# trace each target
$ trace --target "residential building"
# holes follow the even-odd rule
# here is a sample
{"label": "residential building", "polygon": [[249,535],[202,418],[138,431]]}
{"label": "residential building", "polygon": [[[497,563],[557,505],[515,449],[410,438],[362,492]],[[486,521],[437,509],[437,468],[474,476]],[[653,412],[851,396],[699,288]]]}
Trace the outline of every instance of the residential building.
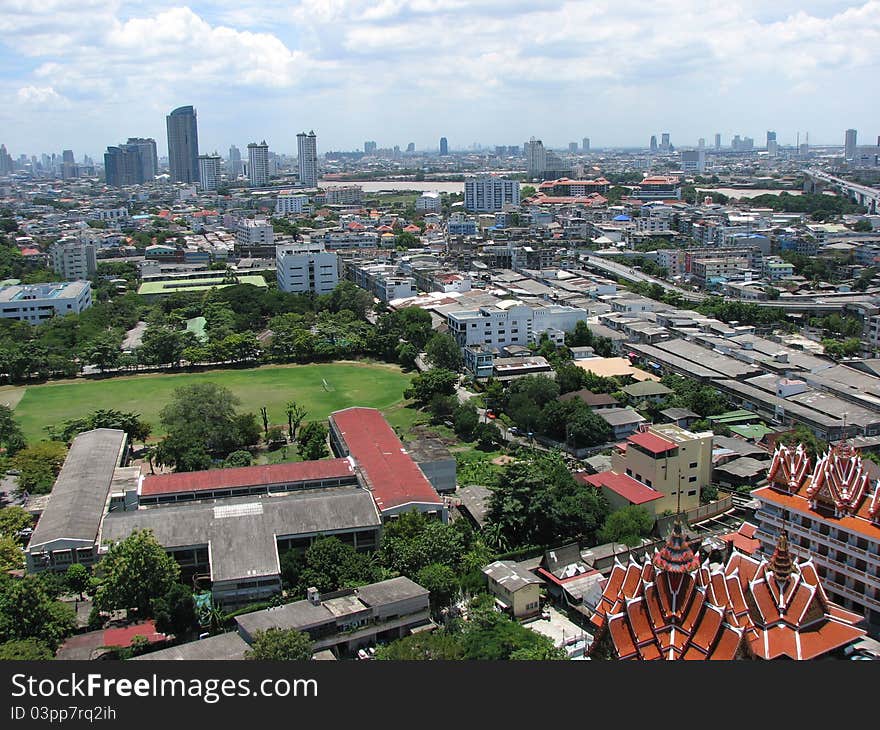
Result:
{"label": "residential building", "polygon": [[151,138],[127,138],[126,146],[137,148],[139,154],[141,170],[142,182],[152,182],[159,173],[157,150],[156,141]]}
{"label": "residential building", "polygon": [[518,206],[520,202],[520,186],[519,181],[489,176],[474,179],[465,180],[464,200],[465,208],[470,211],[489,212],[495,212],[503,210],[507,206]]}
{"label": "residential building", "polygon": [[229,149],[227,174],[231,180],[236,180],[242,172],[242,159],[240,150],[233,144]]}
{"label": "residential building", "polygon": [[143,163],[140,149],[134,145],[121,145],[108,147],[104,157],[105,180],[108,186],[121,187],[141,184],[145,182],[143,170]]}
{"label": "residential building", "polygon": [[660,150],[664,152],[669,152],[671,149],[670,136],[671,135],[667,132],[661,134],[661,139]]}
{"label": "residential building", "polygon": [[611,427],[612,433],[612,438],[616,440],[626,437],[636,432],[647,420],[635,410],[631,408],[615,408],[600,409],[596,413]]}
{"label": "residential building", "polygon": [[359,185],[345,185],[347,186],[329,187],[323,191],[323,204],[330,205],[360,205],[363,201],[363,188]]}
{"label": "residential building", "polygon": [[844,158],[846,162],[852,162],[855,158],[857,143],[857,130],[853,129],[847,129],[845,133]]}
{"label": "residential building", "polygon": [[198,157],[199,173],[199,186],[202,190],[213,191],[219,187],[221,176],[221,171],[222,159],[218,154],[209,155],[205,154]]}
{"label": "residential building", "polygon": [[49,283],[26,285],[17,285],[0,287],[0,318],[15,319],[33,324],[38,324],[56,316],[64,316],[68,314],[77,314],[92,306],[91,285],[90,281],[73,281],[75,282]]}
{"label": "residential building", "polygon": [[681,186],[679,178],[676,176],[654,175],[645,177],[633,193],[633,197],[643,200],[665,200],[672,199],[679,200],[681,197]]}
{"label": "residential building", "polygon": [[199,154],[198,145],[197,117],[196,110],[191,106],[184,106],[173,110],[166,118],[169,166],[171,180],[175,182],[193,183],[198,182],[198,158]]}
{"label": "residential building", "polygon": [[763,259],[763,274],[765,278],[771,281],[778,281],[784,278],[790,277],[794,275],[794,266],[777,256],[770,256]]}
{"label": "residential building", "polygon": [[530,179],[542,177],[547,168],[547,157],[545,149],[541,140],[536,140],[533,136],[525,146],[525,153],[527,165],[527,177]]}
{"label": "residential building", "polygon": [[686,173],[702,174],[705,170],[705,152],[701,149],[696,150],[686,150],[680,152],[681,169]]}
{"label": "residential building", "polygon": [[236,247],[243,248],[265,247],[274,245],[274,231],[271,223],[265,219],[254,219],[242,218],[237,220],[235,227]]}
{"label": "residential building", "polygon": [[263,140],[260,144],[253,142],[248,144],[248,179],[250,187],[258,187],[267,186],[269,179],[269,151],[267,143]]}
{"label": "residential building", "polygon": [[447,234],[451,236],[473,236],[477,235],[477,224],[475,219],[459,213],[455,213],[449,217],[446,225],[447,229]]}
{"label": "residential building", "polygon": [[590,152],[590,138],[588,137],[584,137],[582,141],[582,150],[585,154],[586,153]]}
{"label": "residential building", "polygon": [[440,213],[442,209],[441,198],[440,193],[436,191],[427,191],[422,193],[415,203],[415,208],[417,212],[436,213]]}
{"label": "residential building", "polygon": [[507,306],[494,305],[481,307],[477,310],[453,311],[446,313],[450,333],[462,348],[472,345],[503,346],[513,344],[526,345],[539,340],[542,333],[552,329],[567,332],[572,331],[578,321],[586,321],[587,313],[584,309],[559,305],[552,305],[541,307],[514,303]]}
{"label": "residential building", "polygon": [[297,135],[298,151],[298,161],[299,179],[302,186],[311,188],[317,187],[318,173],[316,136],[313,130],[308,133],[302,132]]}
{"label": "residential building", "polygon": [[337,254],[326,251],[323,243],[299,243],[276,246],[276,275],[279,289],[286,292],[326,294],[331,292],[339,282],[339,260]]}
{"label": "residential building", "polygon": [[544,582],[538,577],[515,562],[499,560],[489,564],[482,571],[487,577],[489,593],[494,596],[496,605],[503,611],[509,613],[514,619],[522,619],[531,617],[540,613],[541,609],[540,601],[541,587]]}
{"label": "residential building", "polygon": [[300,214],[304,212],[310,200],[307,195],[300,194],[282,193],[276,198],[275,213],[281,215]]}
{"label": "residential building", "polygon": [[323,595],[314,588],[310,588],[306,599],[277,607],[239,615],[235,619],[239,635],[249,644],[253,642],[258,632],[273,629],[300,631],[309,635],[316,651],[333,650],[343,655],[351,655],[361,647],[374,644],[378,641],[389,642],[406,635],[416,628],[433,626],[430,616],[429,591],[408,578],[401,576],[380,582]]}
{"label": "residential building", "polygon": [[591,651],[609,652],[616,659],[657,660],[810,659],[843,654],[843,649],[865,636],[865,630],[858,625],[860,618],[828,600],[812,560],[799,563],[793,559],[784,536],[779,540],[771,559],[757,559],[734,550],[723,566],[705,562],[685,535],[681,522],[676,520],[663,548],[638,561],[632,556],[626,566],[617,559],[603,589],[602,597],[591,620],[597,631]]}
{"label": "residential building", "polygon": [[784,531],[788,534],[790,548],[795,555],[810,556],[822,576],[824,585],[831,599],[863,615],[874,632],[880,631],[880,488],[874,465],[862,459],[859,451],[846,442],[840,442],[816,460],[815,466],[802,444],[797,447],[777,446],[767,477],[768,486],[753,491],[752,495],[760,504],[755,516],[758,527],[755,537],[760,540],[766,554]]}
{"label": "residential building", "polygon": [[694,282],[702,286],[708,285],[712,283],[733,278],[742,278],[744,272],[749,271],[749,260],[743,257],[727,257],[723,258],[702,258],[693,260],[691,271]]}
{"label": "residential building", "polygon": [[67,281],[85,280],[91,277],[97,270],[96,248],[94,243],[81,240],[62,240],[52,246],[50,250],[50,261],[53,270]]}

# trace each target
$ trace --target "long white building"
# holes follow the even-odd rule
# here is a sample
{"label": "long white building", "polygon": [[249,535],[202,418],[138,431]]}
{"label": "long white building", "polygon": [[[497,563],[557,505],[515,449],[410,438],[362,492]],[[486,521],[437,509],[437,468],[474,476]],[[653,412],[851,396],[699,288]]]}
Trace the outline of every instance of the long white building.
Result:
{"label": "long white building", "polygon": [[310,202],[308,196],[301,194],[280,194],[276,200],[275,213],[280,214],[302,214]]}
{"label": "long white building", "polygon": [[30,285],[19,285],[0,287],[0,318],[15,319],[35,324],[43,322],[53,317],[82,312],[92,305],[91,284],[87,280],[73,282],[49,283]]}
{"label": "long white building", "polygon": [[339,267],[338,256],[334,253],[326,251],[323,243],[299,243],[285,245],[276,247],[276,275],[279,288],[285,292],[326,294],[332,291],[339,282]]}
{"label": "long white building", "polygon": [[486,176],[465,181],[464,200],[465,208],[470,211],[489,212],[497,212],[503,210],[506,205],[518,206],[520,202],[520,186],[519,181],[496,177]]}
{"label": "long white building", "polygon": [[525,345],[539,340],[543,332],[568,332],[574,329],[578,321],[587,319],[588,313],[580,308],[556,305],[534,307],[514,302],[501,302],[497,305],[481,307],[477,310],[452,311],[446,313],[450,333],[455,337],[460,347],[479,345],[500,347],[513,344]]}
{"label": "long white building", "polygon": [[209,155],[205,154],[198,157],[199,175],[199,187],[204,190],[216,190],[220,184],[222,159],[219,155]]}

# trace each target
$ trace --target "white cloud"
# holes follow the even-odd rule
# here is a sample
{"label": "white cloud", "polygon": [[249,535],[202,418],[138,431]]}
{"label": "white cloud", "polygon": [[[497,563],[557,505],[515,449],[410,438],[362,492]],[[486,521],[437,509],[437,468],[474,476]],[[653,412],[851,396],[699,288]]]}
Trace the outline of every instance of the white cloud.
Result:
{"label": "white cloud", "polygon": [[16,98],[18,103],[29,107],[44,108],[54,108],[65,107],[69,105],[69,100],[57,93],[53,87],[49,86],[27,86],[17,89]]}

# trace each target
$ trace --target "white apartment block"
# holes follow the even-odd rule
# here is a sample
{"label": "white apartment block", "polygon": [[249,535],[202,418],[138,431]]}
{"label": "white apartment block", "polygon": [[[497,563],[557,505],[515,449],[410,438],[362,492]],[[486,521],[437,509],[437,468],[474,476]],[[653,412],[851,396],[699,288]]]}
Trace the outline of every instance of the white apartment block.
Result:
{"label": "white apartment block", "polygon": [[235,228],[236,245],[241,246],[271,245],[274,241],[274,232],[271,223],[264,219],[248,219],[244,218],[237,221]]}
{"label": "white apartment block", "polygon": [[259,187],[267,185],[269,180],[269,165],[268,146],[264,139],[260,144],[252,143],[248,144],[248,179],[250,187]]}
{"label": "white apartment block", "polygon": [[415,205],[416,210],[420,212],[440,213],[442,209],[440,192],[435,191],[426,191],[416,200]]}
{"label": "white apartment block", "polygon": [[355,185],[354,186],[329,187],[324,192],[324,203],[328,205],[360,205],[363,200],[363,187]]}
{"label": "white apartment block", "polygon": [[97,271],[96,247],[94,243],[76,240],[72,241],[57,242],[50,250],[50,262],[54,271],[68,281],[86,280]]}
{"label": "white apartment block", "polygon": [[323,243],[301,243],[276,247],[276,275],[279,288],[285,292],[326,294],[332,291],[339,282],[339,257],[334,253],[326,251]]}
{"label": "white apartment block", "polygon": [[313,130],[308,135],[304,132],[297,134],[298,150],[298,167],[300,182],[304,187],[316,187],[318,179],[317,157],[316,144],[316,136]]}
{"label": "white apartment block", "polygon": [[536,307],[520,304],[512,304],[504,306],[495,305],[482,307],[477,310],[449,312],[446,315],[450,332],[456,339],[460,347],[475,345],[494,346],[501,347],[513,344],[525,345],[539,340],[541,333],[553,330],[568,332],[572,331],[578,321],[586,321],[588,315],[584,309],[559,305]]}
{"label": "white apartment block", "polygon": [[199,187],[204,190],[216,190],[220,183],[222,159],[219,155],[200,155],[198,158],[199,172]]}
{"label": "white apartment block", "polygon": [[309,204],[309,200],[308,196],[301,194],[280,194],[276,200],[275,213],[284,215],[291,214],[300,214],[304,212]]}
{"label": "white apartment block", "polygon": [[465,207],[468,211],[495,212],[503,210],[506,205],[518,206],[520,202],[520,186],[519,181],[487,176],[465,181],[464,201]]}
{"label": "white apartment block", "polygon": [[0,318],[15,319],[37,324],[56,316],[79,313],[92,306],[91,285],[88,281],[68,282],[0,287]]}
{"label": "white apartment block", "polygon": [[110,209],[102,209],[92,210],[87,217],[92,220],[98,220],[110,222],[115,222],[129,218],[129,212],[127,208],[121,207],[122,208]]}

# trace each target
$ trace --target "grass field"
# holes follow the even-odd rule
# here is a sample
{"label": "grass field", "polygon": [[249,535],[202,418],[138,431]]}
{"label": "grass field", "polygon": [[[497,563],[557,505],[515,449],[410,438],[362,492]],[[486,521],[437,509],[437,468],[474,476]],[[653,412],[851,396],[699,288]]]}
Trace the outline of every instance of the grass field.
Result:
{"label": "grass field", "polygon": [[[161,435],[159,412],[170,401],[174,388],[195,383],[214,382],[232,390],[242,401],[238,410],[259,413],[260,406],[268,406],[271,424],[286,425],[285,403],[293,399],[308,410],[307,420],[325,419],[330,412],[350,406],[374,407],[384,411],[389,409],[405,422],[410,409],[392,408],[403,400],[402,394],[411,377],[393,366],[356,363],[333,363],[296,366],[270,366],[241,370],[219,370],[188,374],[147,374],[98,380],[77,380],[23,387],[0,387],[0,403],[7,403],[15,409],[15,415],[29,441],[45,437],[44,427],[99,409],[114,409],[138,413],[153,426],[153,435]],[[323,380],[330,386],[330,391],[324,390]]]}

